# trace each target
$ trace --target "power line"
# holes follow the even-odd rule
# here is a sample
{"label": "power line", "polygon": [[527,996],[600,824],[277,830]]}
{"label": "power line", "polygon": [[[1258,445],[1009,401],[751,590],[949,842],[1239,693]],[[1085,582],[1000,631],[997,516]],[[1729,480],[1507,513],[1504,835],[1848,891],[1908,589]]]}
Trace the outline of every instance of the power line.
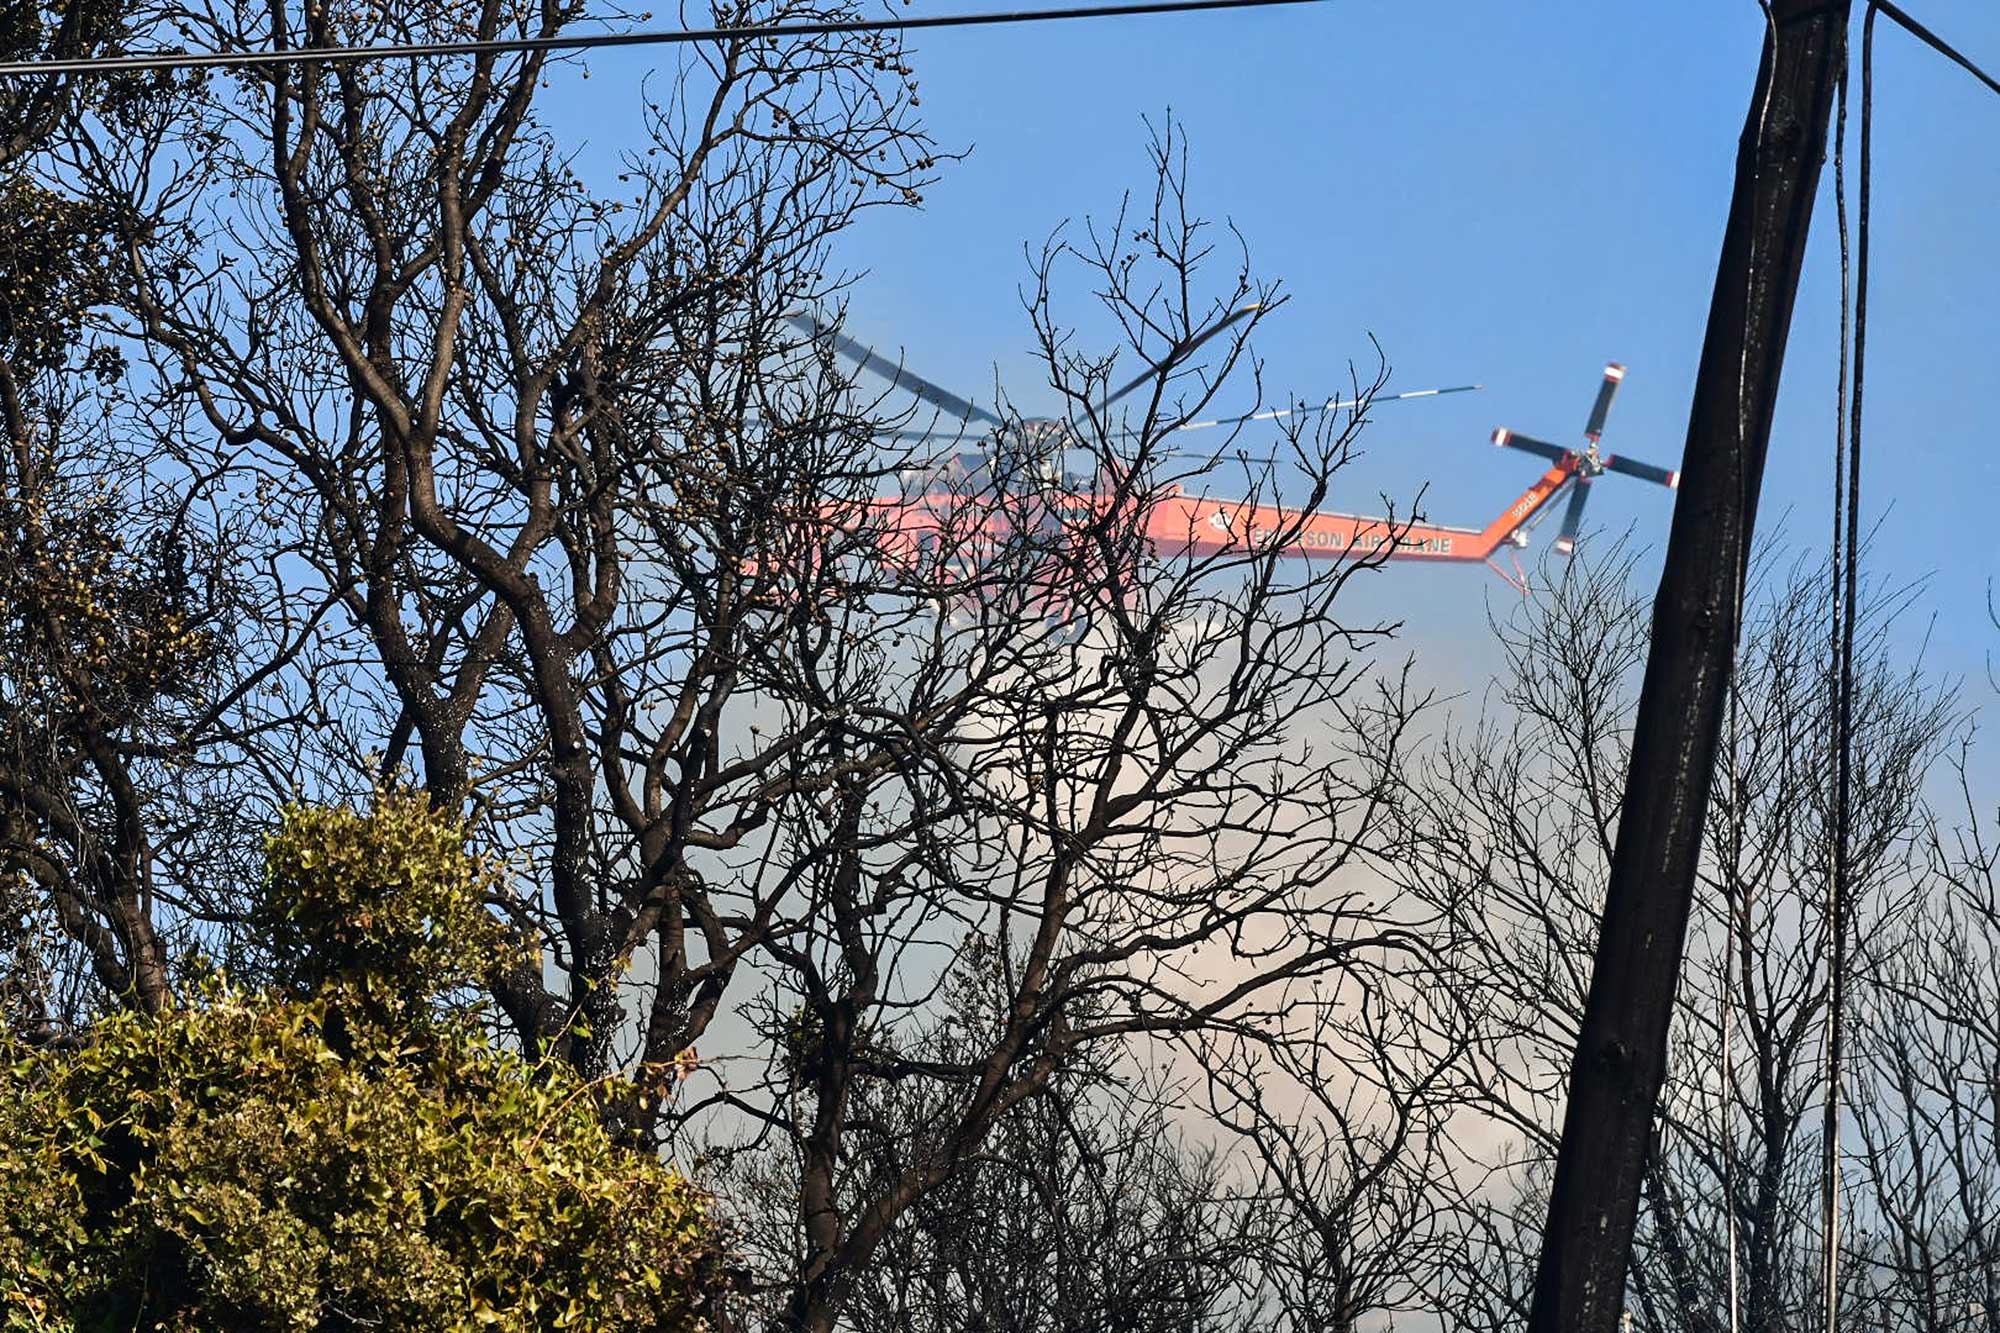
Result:
{"label": "power line", "polygon": [[1889,0],[1873,0],[1869,7],[1871,15],[1878,10],[1892,19],[1914,36],[1967,71],[1993,92],[2000,93],[2000,81],[1977,65],[1972,60]]}
{"label": "power line", "polygon": [[252,52],[164,52],[57,60],[0,62],[0,79],[70,74],[123,73],[216,67],[242,68],[275,65],[316,65],[381,59],[588,50],[617,47],[885,32],[1322,3],[1318,0],[1142,0],[1138,3],[1092,5],[1050,9],[696,29],[657,30],[354,47],[324,47]]}

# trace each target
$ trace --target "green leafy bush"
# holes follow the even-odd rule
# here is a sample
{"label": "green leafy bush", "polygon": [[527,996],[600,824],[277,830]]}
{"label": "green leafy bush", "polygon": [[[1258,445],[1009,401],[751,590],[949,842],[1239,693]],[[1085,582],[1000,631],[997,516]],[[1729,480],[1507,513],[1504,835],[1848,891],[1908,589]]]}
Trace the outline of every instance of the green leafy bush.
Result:
{"label": "green leafy bush", "polygon": [[380,791],[366,814],[342,807],[292,806],[283,813],[281,827],[267,844],[265,881],[252,921],[280,986],[300,995],[314,994],[329,983],[366,990],[405,1009],[476,981],[501,954],[502,928],[483,903],[495,870],[467,852],[464,824],[434,809],[421,793]]}
{"label": "green leafy bush", "polygon": [[333,902],[377,903],[384,929],[423,958],[434,983],[460,975],[445,928],[482,881],[456,825],[398,797],[368,815],[292,812],[272,846],[270,885],[318,905],[289,919],[361,972],[320,969],[303,941],[291,960],[311,991],[245,990],[214,976],[161,1016],[117,1015],[98,1022],[76,1050],[33,1049],[0,1034],[0,1330],[679,1330],[699,1327],[727,1284],[724,1239],[703,1192],[655,1158],[616,1145],[596,1115],[605,1088],[494,1047],[466,1015],[400,1023],[365,989],[393,971],[383,942],[339,924]]}

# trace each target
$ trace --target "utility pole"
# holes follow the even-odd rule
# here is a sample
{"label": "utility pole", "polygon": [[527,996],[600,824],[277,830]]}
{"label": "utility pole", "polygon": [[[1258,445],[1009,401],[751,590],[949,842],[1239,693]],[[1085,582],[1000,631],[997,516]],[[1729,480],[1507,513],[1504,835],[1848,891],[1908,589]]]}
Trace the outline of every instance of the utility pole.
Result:
{"label": "utility pole", "polygon": [[1570,1080],[1567,1109],[1529,1320],[1529,1333],[1618,1333],[1642,1173],[1647,1159],[1741,612],[1741,600],[1777,389],[1847,35],[1850,0],[1769,0],[1770,25],[1737,160],[1735,181],[1693,398],[1678,499],[1653,618],[1653,631],[1593,974]]}

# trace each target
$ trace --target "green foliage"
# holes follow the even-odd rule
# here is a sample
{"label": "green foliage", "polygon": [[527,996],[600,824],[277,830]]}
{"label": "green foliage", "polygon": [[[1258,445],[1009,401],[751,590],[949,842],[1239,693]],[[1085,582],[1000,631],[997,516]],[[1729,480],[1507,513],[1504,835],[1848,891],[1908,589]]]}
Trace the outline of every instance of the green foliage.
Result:
{"label": "green foliage", "polygon": [[600,1123],[602,1099],[636,1096],[636,1089],[583,1081],[561,1062],[534,1063],[493,1046],[470,1015],[441,1017],[382,1004],[384,994],[415,1000],[464,980],[499,939],[479,897],[490,870],[466,854],[464,826],[414,795],[383,792],[370,813],[294,807],[270,843],[265,910],[286,987],[252,992],[211,976],[164,1015],[117,1014],[97,1022],[77,1049],[43,1049],[0,1033],[0,1330],[524,1330],[679,1330],[700,1327],[726,1285],[724,1238],[705,1195],[655,1157],[619,1146]]}
{"label": "green foliage", "polygon": [[342,807],[293,805],[284,812],[281,827],[266,846],[266,881],[252,917],[281,986],[300,995],[314,995],[332,983],[358,990],[411,1016],[428,999],[475,982],[501,955],[505,934],[484,904],[496,868],[467,853],[465,823],[434,808],[420,792],[383,790],[366,814]]}
{"label": "green foliage", "polygon": [[0,1088],[0,1268],[0,1328],[310,1330],[381,1326],[409,1330],[537,1329],[658,1330],[692,1328],[723,1280],[718,1232],[704,1195],[654,1158],[617,1147],[598,1124],[594,1089],[557,1068],[533,1069],[461,1024],[412,1048],[403,1032],[348,1024],[337,1043],[328,1036],[328,1003],[237,991],[214,982],[193,1006],[155,1018],[121,1014],[98,1023],[86,1048],[70,1053],[10,1049]]}

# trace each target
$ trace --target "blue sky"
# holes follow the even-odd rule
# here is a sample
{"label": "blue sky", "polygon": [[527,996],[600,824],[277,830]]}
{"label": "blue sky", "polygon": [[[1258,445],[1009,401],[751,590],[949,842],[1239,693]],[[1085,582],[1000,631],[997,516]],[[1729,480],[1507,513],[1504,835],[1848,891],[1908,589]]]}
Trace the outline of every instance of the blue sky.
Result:
{"label": "blue sky", "polygon": [[[1397,388],[1484,381],[1486,392],[1381,409],[1335,507],[1361,511],[1424,487],[1435,520],[1483,524],[1535,476],[1535,460],[1486,443],[1497,424],[1565,442],[1578,437],[1604,361],[1631,367],[1605,436],[1608,449],[1677,467],[1743,115],[1757,62],[1763,19],[1752,0],[1660,6],[1327,1],[1301,7],[917,33],[912,40],[927,125],[945,148],[970,148],[916,212],[878,215],[849,235],[840,259],[867,276],[851,291],[850,331],[884,348],[905,348],[912,369],[976,396],[999,375],[1023,410],[1035,410],[1035,373],[1017,293],[1027,274],[1021,246],[1146,184],[1144,117],[1173,111],[1190,137],[1194,204],[1243,231],[1258,272],[1283,279],[1293,301],[1258,334],[1269,386],[1310,398],[1338,391],[1374,334],[1393,363]],[[1992,360],[2000,350],[2000,101],[1884,20],[1877,29],[1875,228],[1865,514],[1881,523],[1869,570],[1893,581],[1928,578],[1932,665],[1977,685],[2000,634],[1985,620],[1986,587],[2000,569],[1992,504],[2000,479],[2000,418]],[[1829,163],[1791,343],[1763,505],[1764,527],[1783,517],[1794,543],[1825,540],[1832,440],[1838,269]],[[1397,568],[1382,574],[1364,600],[1408,617],[1417,647],[1463,645],[1469,668],[1482,662],[1485,605],[1506,589],[1480,570]],[[1649,584],[1669,526],[1669,495],[1617,477],[1592,498],[1591,523],[1654,547]],[[1924,0],[1917,16],[1988,65],[2000,65],[2000,9],[1986,0]],[[660,53],[592,57],[592,83],[559,90],[558,122],[607,124],[605,97]],[[994,7],[926,0],[906,13]]]}

